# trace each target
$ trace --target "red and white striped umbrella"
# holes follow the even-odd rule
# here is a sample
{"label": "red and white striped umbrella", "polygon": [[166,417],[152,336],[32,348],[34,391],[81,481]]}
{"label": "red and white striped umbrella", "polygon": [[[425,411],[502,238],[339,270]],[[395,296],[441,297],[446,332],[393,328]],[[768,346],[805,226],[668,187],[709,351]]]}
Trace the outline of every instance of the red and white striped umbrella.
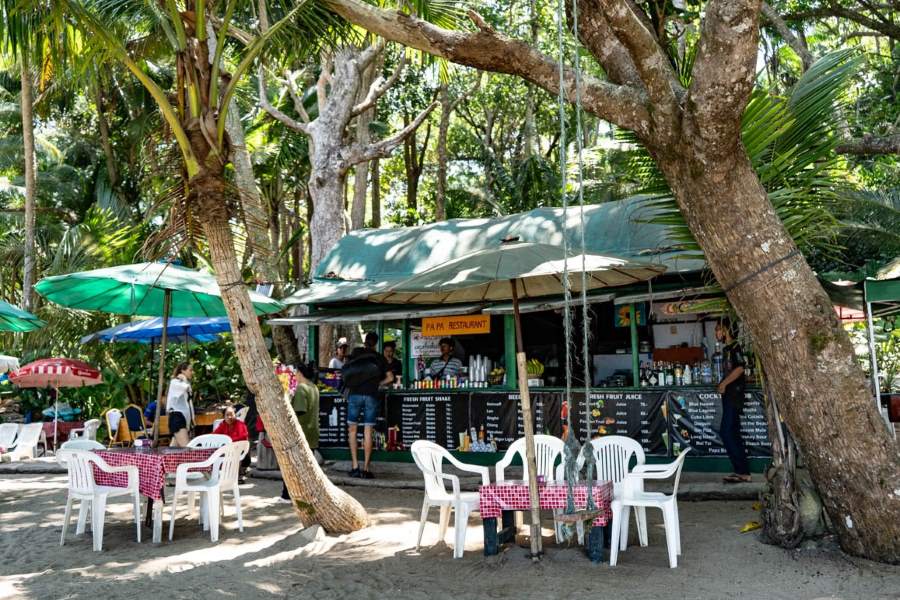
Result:
{"label": "red and white striped umbrella", "polygon": [[9,374],[9,380],[18,387],[35,388],[51,387],[56,388],[91,386],[102,383],[102,375],[99,370],[81,361],[63,358],[51,358],[38,360],[28,364]]}

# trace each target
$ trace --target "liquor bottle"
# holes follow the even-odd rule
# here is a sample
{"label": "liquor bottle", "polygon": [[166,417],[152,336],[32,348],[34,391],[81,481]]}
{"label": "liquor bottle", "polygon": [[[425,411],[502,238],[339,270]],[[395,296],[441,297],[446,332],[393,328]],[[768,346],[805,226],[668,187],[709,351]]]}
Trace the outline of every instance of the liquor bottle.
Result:
{"label": "liquor bottle", "polygon": [[674,385],[679,386],[683,386],[684,384],[683,374],[683,370],[680,364],[676,364],[673,369],[674,375]]}
{"label": "liquor bottle", "polygon": [[649,384],[647,372],[648,372],[648,368],[642,363],[641,363],[639,383],[640,387],[647,387]]}
{"label": "liquor bottle", "polygon": [[648,382],[650,386],[655,387],[659,386],[659,380],[657,371],[655,363],[650,369],[650,373]]}
{"label": "liquor bottle", "polygon": [[724,378],[723,365],[724,358],[721,349],[721,344],[716,341],[716,349],[712,359],[712,370],[713,382],[717,384]]}
{"label": "liquor bottle", "polygon": [[692,366],[686,364],[683,373],[683,385],[688,386],[693,385],[693,377]]}

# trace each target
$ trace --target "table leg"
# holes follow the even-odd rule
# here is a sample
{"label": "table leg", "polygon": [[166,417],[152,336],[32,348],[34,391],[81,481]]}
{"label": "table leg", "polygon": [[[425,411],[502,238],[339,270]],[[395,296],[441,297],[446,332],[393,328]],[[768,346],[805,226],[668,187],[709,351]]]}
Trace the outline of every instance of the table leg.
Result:
{"label": "table leg", "polygon": [[498,540],[500,544],[514,542],[517,534],[516,519],[517,511],[502,511],[502,527],[499,533]]}
{"label": "table leg", "polygon": [[604,539],[604,531],[605,527],[597,526],[593,526],[590,530],[587,542],[586,549],[587,555],[593,563],[599,563],[603,561]]}
{"label": "table leg", "polygon": [[153,508],[153,543],[160,543],[162,540],[163,502],[156,502]]}
{"label": "table leg", "polygon": [[484,556],[491,556],[499,554],[499,543],[497,533],[497,517],[483,518],[484,546]]}
{"label": "table leg", "polygon": [[145,519],[145,527],[152,527],[153,512],[154,504],[154,498],[148,498]]}

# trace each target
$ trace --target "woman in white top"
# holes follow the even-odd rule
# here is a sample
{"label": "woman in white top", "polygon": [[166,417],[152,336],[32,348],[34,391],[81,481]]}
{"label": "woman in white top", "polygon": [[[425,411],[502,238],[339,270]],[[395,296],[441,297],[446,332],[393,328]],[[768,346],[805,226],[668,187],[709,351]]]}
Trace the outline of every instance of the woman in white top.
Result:
{"label": "woman in white top", "polygon": [[191,388],[190,381],[193,375],[193,369],[191,365],[185,362],[178,365],[169,384],[166,405],[167,409],[169,429],[173,437],[170,445],[176,447],[186,447],[189,441],[189,428],[194,419],[194,410],[191,398]]}
{"label": "woman in white top", "polygon": [[333,356],[328,364],[328,368],[333,369],[341,369],[346,359],[347,350],[349,346],[347,338],[343,337],[338,340],[334,358]]}

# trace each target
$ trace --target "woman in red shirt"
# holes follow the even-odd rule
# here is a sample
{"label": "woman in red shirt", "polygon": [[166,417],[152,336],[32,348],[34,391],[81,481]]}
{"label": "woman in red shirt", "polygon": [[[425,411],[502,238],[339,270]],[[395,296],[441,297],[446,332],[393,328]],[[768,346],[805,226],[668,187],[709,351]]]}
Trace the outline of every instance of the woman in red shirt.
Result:
{"label": "woman in red shirt", "polygon": [[[235,409],[229,406],[224,410],[224,420],[212,433],[230,436],[233,442],[244,441],[249,441],[249,433],[245,423],[237,419]],[[239,484],[245,483],[246,472],[250,465],[251,459],[249,451],[246,456],[241,461],[239,477]]]}

